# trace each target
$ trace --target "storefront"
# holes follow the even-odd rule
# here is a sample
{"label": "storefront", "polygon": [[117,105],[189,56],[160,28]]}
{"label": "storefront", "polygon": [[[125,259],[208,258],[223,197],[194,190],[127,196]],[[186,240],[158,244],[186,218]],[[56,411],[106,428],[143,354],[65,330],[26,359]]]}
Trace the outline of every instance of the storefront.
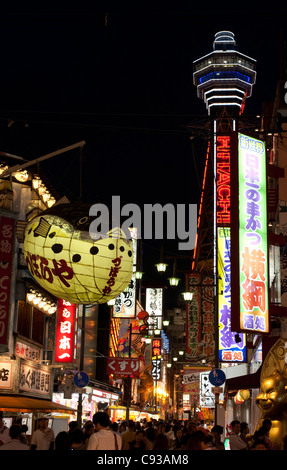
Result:
{"label": "storefront", "polygon": [[[82,392],[82,422],[84,423],[88,420],[92,420],[94,414],[99,411],[107,411],[117,403],[119,399],[120,389],[118,393],[115,391],[111,391],[104,389],[97,388],[99,387],[86,386]],[[79,397],[79,393],[71,393],[70,398],[65,398],[64,392],[57,392],[53,394],[53,402],[59,405],[77,410]],[[77,413],[76,411],[74,419],[77,419]]]}
{"label": "storefront", "polygon": [[[129,407],[129,419],[135,421],[135,422],[140,421],[145,419],[147,421],[151,421],[151,419],[159,420],[160,419],[160,415],[155,413],[151,413],[147,411],[142,411],[142,410],[131,407],[130,409]],[[121,421],[126,421],[126,415],[127,411],[126,407],[120,406],[110,406],[109,409],[109,414],[112,422]]]}
{"label": "storefront", "polygon": [[3,413],[3,418],[7,426],[10,427],[16,419],[21,419],[22,424],[26,424],[28,428],[27,436],[31,436],[35,428],[35,423],[38,418],[44,415],[49,417],[49,426],[54,428],[54,424],[57,418],[61,418],[67,423],[76,411],[73,408],[52,402],[53,373],[51,368],[32,361],[23,359],[15,356],[1,356],[0,365],[0,409]]}

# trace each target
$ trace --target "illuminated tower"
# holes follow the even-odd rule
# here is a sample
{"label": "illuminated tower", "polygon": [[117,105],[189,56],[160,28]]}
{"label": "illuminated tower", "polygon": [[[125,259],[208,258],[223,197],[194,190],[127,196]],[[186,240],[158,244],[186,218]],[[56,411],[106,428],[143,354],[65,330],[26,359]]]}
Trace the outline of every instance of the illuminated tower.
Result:
{"label": "illuminated tower", "polygon": [[[243,112],[246,99],[251,96],[256,77],[256,60],[238,52],[233,32],[227,31],[216,32],[213,44],[213,51],[194,61],[193,83],[197,88],[197,96],[205,102],[210,117],[208,128],[208,145],[198,220],[198,225],[196,245],[194,251],[194,260],[188,288],[196,294],[192,282],[197,273],[214,278],[214,324],[213,339],[205,333],[207,329],[204,324],[204,316],[198,308],[198,318],[195,317],[196,305],[189,309],[187,320],[187,337],[193,337],[189,332],[193,324],[200,325],[202,329],[201,342],[210,344],[210,350],[214,347],[215,366],[219,367],[219,363],[241,363],[246,361],[246,338],[244,333],[238,333],[239,330],[231,330],[231,315],[233,300],[231,293],[231,188],[230,173],[232,162],[237,161],[236,152],[234,154],[231,141],[236,133],[242,126],[243,119],[239,117]],[[188,349],[192,352],[192,347]]]}
{"label": "illuminated tower", "polygon": [[237,115],[243,111],[245,100],[252,95],[252,88],[256,79],[256,60],[249,57],[241,53],[236,50],[236,44],[233,33],[229,31],[222,31],[215,34],[215,38],[213,44],[213,51],[193,62],[194,66],[193,82],[197,89],[197,96],[204,100],[208,113],[212,115],[220,113],[224,107],[228,107],[228,112],[232,115]]}

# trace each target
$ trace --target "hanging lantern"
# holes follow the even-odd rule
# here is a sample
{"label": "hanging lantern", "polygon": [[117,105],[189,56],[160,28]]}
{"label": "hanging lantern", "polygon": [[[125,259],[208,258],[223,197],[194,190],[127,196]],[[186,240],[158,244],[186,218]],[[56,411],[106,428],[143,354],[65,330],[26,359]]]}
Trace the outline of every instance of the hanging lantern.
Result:
{"label": "hanging lantern", "polygon": [[250,398],[250,391],[247,389],[242,389],[244,390],[239,390],[239,392],[238,392],[240,396],[243,400],[246,400]]}
{"label": "hanging lantern", "polygon": [[17,171],[12,173],[16,180],[22,183],[27,182],[29,178],[29,174],[27,170],[19,170]]}
{"label": "hanging lantern", "polygon": [[24,233],[24,252],[26,263],[31,274],[44,289],[55,296],[76,304],[104,303],[118,296],[130,282],[133,268],[133,256],[132,241],[127,238],[121,229],[116,228],[107,233],[105,238],[95,240],[91,238],[89,232],[90,224],[96,217],[89,217],[90,204],[60,204],[48,209],[32,219],[27,223]]}
{"label": "hanging lantern", "polygon": [[241,397],[239,392],[240,392],[239,390],[235,396],[234,395],[234,400],[236,404],[240,404],[244,402],[244,399]]}

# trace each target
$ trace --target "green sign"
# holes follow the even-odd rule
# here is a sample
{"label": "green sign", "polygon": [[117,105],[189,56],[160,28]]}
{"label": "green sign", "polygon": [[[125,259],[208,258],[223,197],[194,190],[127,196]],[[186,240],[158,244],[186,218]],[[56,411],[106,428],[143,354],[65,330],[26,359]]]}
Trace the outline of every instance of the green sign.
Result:
{"label": "green sign", "polygon": [[239,201],[239,274],[240,284],[239,288],[240,296],[240,330],[257,333],[267,333],[269,329],[268,286],[268,253],[267,230],[267,188],[265,143],[261,141],[242,134],[238,134],[238,179]]}

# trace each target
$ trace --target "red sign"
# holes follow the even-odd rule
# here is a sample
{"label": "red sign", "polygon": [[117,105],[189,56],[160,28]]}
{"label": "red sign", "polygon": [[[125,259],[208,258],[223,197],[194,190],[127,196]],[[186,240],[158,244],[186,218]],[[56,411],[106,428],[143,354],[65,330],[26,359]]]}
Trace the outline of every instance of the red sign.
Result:
{"label": "red sign", "polygon": [[15,223],[14,219],[6,217],[0,217],[0,344],[3,345],[7,344],[8,323],[10,302],[11,277],[13,257],[13,253],[14,233]]}
{"label": "red sign", "polygon": [[161,356],[161,352],[162,346],[161,338],[154,338],[152,341],[152,357],[156,357]]}
{"label": "red sign", "polygon": [[107,374],[110,375],[110,374],[126,376],[126,375],[130,375],[135,377],[139,377],[140,373],[140,360],[137,358],[114,357],[113,357],[107,359]]}
{"label": "red sign", "polygon": [[230,136],[221,136],[217,136],[216,153],[216,189],[217,193],[216,202],[216,213],[217,225],[220,226],[224,225],[226,226],[230,226]]}
{"label": "red sign", "polygon": [[59,299],[58,303],[57,318],[56,340],[55,353],[55,362],[66,363],[73,363],[74,343],[74,336],[75,314],[75,305],[65,300]]}

